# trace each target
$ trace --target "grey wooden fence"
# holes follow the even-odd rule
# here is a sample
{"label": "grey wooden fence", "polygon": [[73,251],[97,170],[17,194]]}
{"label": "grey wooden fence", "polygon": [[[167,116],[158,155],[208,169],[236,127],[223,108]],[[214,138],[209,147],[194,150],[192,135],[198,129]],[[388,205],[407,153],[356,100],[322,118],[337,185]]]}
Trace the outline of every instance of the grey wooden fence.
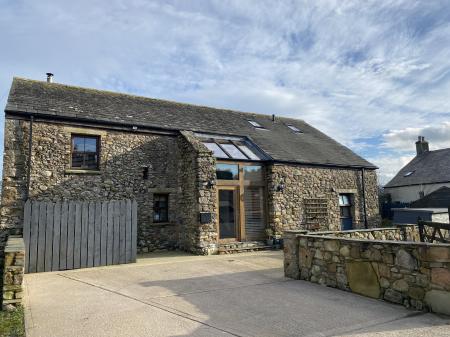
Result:
{"label": "grey wooden fence", "polygon": [[137,206],[136,201],[126,200],[98,202],[79,202],[75,201],[51,202],[32,201],[28,200],[25,205],[24,216],[24,238],[26,251],[25,260],[25,273],[64,270],[136,262],[137,237]]}

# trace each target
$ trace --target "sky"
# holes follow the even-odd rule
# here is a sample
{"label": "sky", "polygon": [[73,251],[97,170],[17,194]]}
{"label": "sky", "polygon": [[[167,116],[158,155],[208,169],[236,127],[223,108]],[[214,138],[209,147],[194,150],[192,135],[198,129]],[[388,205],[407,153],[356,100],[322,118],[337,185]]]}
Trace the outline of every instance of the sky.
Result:
{"label": "sky", "polygon": [[[330,0],[326,1],[202,0],[191,1],[97,0],[58,1],[42,0],[38,1],[0,0],[0,106],[5,106],[13,76],[44,80],[46,71],[56,74],[54,82],[123,92],[202,105],[300,118],[347,146],[379,167],[379,184],[384,184],[415,155],[415,142],[420,134],[430,142],[430,149],[450,147],[450,1],[428,0],[359,1]],[[3,129],[0,136],[3,149]]]}

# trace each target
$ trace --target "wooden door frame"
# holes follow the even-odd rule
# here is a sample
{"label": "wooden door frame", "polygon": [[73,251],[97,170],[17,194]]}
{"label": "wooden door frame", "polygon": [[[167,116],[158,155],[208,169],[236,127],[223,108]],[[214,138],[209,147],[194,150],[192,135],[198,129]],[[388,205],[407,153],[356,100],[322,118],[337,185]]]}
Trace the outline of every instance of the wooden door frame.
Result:
{"label": "wooden door frame", "polygon": [[[217,225],[218,239],[219,243],[223,243],[230,242],[240,241],[241,237],[241,213],[240,209],[241,205],[240,194],[241,196],[240,187],[237,185],[231,185],[229,186],[217,186],[217,201],[218,205],[217,210]],[[235,216],[235,232],[236,234],[235,238],[231,238],[221,239],[220,236],[220,203],[219,196],[220,190],[224,190],[235,191],[234,203],[235,213],[234,218]]]}
{"label": "wooden door frame", "polygon": [[[217,180],[217,205],[219,202],[219,197],[218,193],[219,189],[237,189],[238,193],[237,204],[237,210],[238,217],[236,223],[238,227],[237,230],[237,241],[243,241],[246,239],[245,222],[245,209],[244,194],[245,188],[250,186],[261,187],[263,188],[263,198],[265,199],[263,203],[264,221],[267,226],[268,220],[267,190],[266,175],[266,168],[264,164],[260,162],[243,162],[222,160],[218,160],[216,164],[230,164],[238,166],[239,178],[235,180]],[[261,182],[252,182],[244,180],[244,166],[261,166],[263,171],[263,178]],[[217,214],[218,241],[219,243],[226,242],[220,239],[219,209],[217,206]]]}

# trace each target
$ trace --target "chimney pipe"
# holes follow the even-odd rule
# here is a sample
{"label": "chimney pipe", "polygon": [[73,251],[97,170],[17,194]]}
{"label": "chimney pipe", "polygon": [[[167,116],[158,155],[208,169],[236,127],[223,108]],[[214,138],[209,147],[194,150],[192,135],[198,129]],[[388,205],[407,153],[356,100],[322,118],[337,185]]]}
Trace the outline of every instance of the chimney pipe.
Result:
{"label": "chimney pipe", "polygon": [[46,73],[47,77],[47,83],[53,83],[53,78],[54,74],[52,73]]}
{"label": "chimney pipe", "polygon": [[428,143],[423,136],[418,136],[418,141],[414,144],[416,144],[416,155],[418,156],[424,153],[429,151],[429,145]]}

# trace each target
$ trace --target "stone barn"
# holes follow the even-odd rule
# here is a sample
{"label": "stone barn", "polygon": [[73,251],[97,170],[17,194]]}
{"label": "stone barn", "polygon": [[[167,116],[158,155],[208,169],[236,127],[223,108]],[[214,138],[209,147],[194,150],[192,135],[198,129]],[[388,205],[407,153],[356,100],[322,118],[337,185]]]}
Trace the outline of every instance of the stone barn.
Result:
{"label": "stone barn", "polygon": [[1,228],[3,234],[21,234],[26,200],[55,202],[68,201],[92,202],[128,199],[137,202],[137,253],[168,249],[179,249],[198,254],[214,254],[224,247],[251,247],[250,243],[266,242],[268,238],[280,236],[286,229],[331,230],[372,227],[379,225],[376,167],[347,148],[302,120],[199,106],[106,91],[78,87],[43,81],[14,78],[6,106]]}

